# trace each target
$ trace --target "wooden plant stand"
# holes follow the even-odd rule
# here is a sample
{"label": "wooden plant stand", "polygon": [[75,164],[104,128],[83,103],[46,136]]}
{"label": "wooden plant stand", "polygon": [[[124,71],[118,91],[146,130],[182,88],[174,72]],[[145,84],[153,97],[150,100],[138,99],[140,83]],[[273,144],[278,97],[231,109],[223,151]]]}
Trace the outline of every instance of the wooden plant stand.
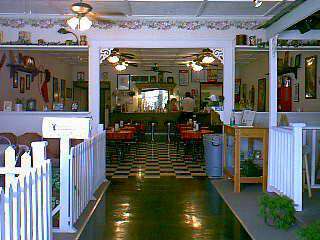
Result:
{"label": "wooden plant stand", "polygon": [[[234,182],[234,192],[240,192],[240,183],[262,183],[263,191],[266,191],[267,185],[268,163],[268,128],[256,127],[244,127],[224,125],[224,169],[225,177],[231,178]],[[263,161],[263,175],[260,177],[241,177],[240,168],[240,152],[241,138],[248,138],[249,144],[253,144],[253,139],[262,139],[263,147],[262,153]],[[228,136],[234,136],[234,145],[235,143],[234,150],[234,176],[227,168],[227,144]]]}

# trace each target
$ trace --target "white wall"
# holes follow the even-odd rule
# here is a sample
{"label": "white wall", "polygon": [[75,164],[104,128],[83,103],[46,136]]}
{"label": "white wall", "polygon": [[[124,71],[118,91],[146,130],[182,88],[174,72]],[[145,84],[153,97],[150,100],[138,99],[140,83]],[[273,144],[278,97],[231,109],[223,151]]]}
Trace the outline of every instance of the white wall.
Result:
{"label": "white wall", "polygon": [[[301,54],[301,66],[298,70],[297,79],[300,88],[299,95],[299,102],[292,102],[292,111],[296,111],[300,108],[303,112],[316,112],[320,111],[320,54],[319,52],[300,52],[289,52],[289,59],[291,58],[295,59],[296,54]],[[255,60],[250,63],[246,64],[237,64],[237,74],[241,79],[242,83],[247,84],[247,90],[248,92],[253,84],[255,88],[255,110],[257,107],[258,91],[258,79],[266,77],[268,80],[268,75],[267,75],[269,71],[268,66],[268,52],[262,52],[257,55]],[[317,99],[305,99],[305,92],[304,88],[305,84],[305,58],[314,55],[318,55],[317,74]],[[267,85],[267,97],[266,110],[268,111],[269,102],[268,93],[268,82]],[[278,52],[278,58],[284,58],[284,52]]]}
{"label": "white wall", "polygon": [[24,133],[29,132],[42,134],[42,122],[44,117],[66,117],[70,118],[79,117],[90,117],[90,114],[81,112],[74,113],[70,112],[0,112],[0,132],[10,132],[15,134],[18,136]]}
{"label": "white wall", "polygon": [[[45,103],[41,95],[40,88],[41,87],[40,80],[40,75],[36,76],[33,82],[31,82],[30,90],[25,89],[24,93],[20,93],[20,84],[18,84],[18,88],[13,88],[12,83],[12,78],[10,78],[10,68],[6,65],[10,63],[9,51],[5,50],[0,50],[0,56],[5,53],[7,56],[7,60],[4,65],[0,72],[0,110],[3,106],[3,101],[12,101],[14,105],[17,98],[25,100],[32,98],[36,99],[37,103],[37,110],[42,111]],[[12,52],[17,56],[19,52],[24,56],[30,56],[34,58],[36,63],[36,68],[42,67],[44,71],[44,69],[48,69],[51,73],[51,79],[48,84],[49,100],[49,107],[51,108],[53,99],[52,95],[53,77],[58,78],[60,89],[61,79],[66,80],[66,88],[72,88],[72,71],[73,65],[68,64],[57,58],[44,52],[17,51],[15,50]],[[66,100],[66,108],[69,109],[73,100]],[[26,74],[19,71],[19,76],[25,76]]]}

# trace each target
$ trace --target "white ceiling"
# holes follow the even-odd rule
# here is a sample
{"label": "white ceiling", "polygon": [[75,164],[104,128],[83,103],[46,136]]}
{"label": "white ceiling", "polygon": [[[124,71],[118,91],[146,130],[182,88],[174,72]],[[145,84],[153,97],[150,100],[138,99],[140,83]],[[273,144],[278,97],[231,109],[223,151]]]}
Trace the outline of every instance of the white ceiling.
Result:
{"label": "white ceiling", "polygon": [[[137,0],[86,0],[93,6],[93,10],[103,16],[107,16],[116,13],[122,13],[126,16],[139,17],[215,17],[219,18],[242,17],[270,17],[276,14],[282,9],[292,3],[295,0],[262,0],[263,2],[262,6],[258,8],[253,7],[252,0],[201,0],[185,1],[177,0],[173,1],[169,0],[150,0],[141,1]],[[64,0],[0,0],[1,5],[0,14],[19,14],[28,13],[48,15],[51,14],[57,15],[70,14],[70,4],[78,1],[74,0],[70,1]]]}

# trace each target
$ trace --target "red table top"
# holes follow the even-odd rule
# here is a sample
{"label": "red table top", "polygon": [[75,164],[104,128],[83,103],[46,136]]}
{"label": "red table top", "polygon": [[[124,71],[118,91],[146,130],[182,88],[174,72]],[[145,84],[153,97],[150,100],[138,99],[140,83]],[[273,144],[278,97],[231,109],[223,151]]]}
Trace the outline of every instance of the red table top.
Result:
{"label": "red table top", "polygon": [[200,131],[187,130],[181,131],[181,136],[182,140],[187,140],[198,139],[202,139],[203,135],[210,134],[214,133],[213,132],[213,131],[205,129],[201,129]]}
{"label": "red table top", "polygon": [[134,135],[134,131],[125,130],[115,131],[108,130],[107,133],[107,139],[110,140],[132,140]]}

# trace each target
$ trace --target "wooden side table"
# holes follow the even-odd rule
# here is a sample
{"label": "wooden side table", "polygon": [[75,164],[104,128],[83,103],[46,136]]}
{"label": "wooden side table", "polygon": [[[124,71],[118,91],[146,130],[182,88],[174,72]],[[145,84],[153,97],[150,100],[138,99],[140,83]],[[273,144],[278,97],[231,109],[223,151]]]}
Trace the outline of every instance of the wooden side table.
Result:
{"label": "wooden side table", "polygon": [[[244,127],[224,125],[224,172],[226,177],[230,177],[234,182],[234,192],[240,192],[240,183],[262,183],[263,191],[266,191],[267,185],[268,163],[268,128],[258,127]],[[250,142],[252,143],[253,139],[262,139],[263,147],[262,153],[263,165],[263,175],[260,177],[241,177],[240,168],[240,154],[241,138],[247,138],[250,146]],[[235,145],[234,148],[234,174],[228,170],[227,165],[227,144],[228,136],[233,136]]]}

